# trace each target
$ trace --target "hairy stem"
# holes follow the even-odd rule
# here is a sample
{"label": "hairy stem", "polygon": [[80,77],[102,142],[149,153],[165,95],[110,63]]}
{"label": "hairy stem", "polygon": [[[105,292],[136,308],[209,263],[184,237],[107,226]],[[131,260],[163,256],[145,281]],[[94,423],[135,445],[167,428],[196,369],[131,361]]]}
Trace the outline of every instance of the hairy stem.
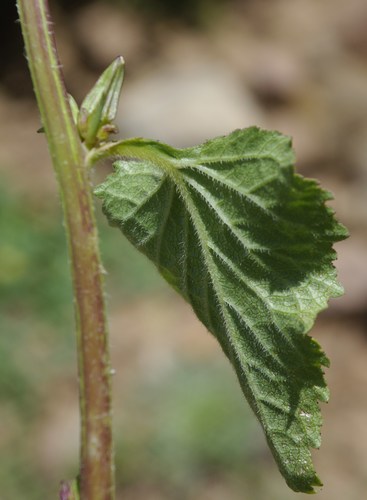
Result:
{"label": "hairy stem", "polygon": [[51,21],[46,0],[18,0],[17,2],[28,61],[40,112],[61,194],[73,280],[78,358],[81,422],[80,499],[85,500],[112,500],[114,496],[114,472],[111,403],[111,373],[103,288],[102,269],[98,245],[98,237],[94,214],[89,175],[86,166],[85,153],[72,118],[55,46]]}

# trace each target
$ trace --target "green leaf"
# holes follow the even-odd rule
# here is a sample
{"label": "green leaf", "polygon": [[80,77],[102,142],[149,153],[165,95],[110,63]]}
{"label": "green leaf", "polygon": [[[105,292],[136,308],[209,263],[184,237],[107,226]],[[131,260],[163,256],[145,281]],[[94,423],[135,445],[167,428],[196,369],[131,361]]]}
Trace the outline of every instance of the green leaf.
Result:
{"label": "green leaf", "polygon": [[124,159],[115,163],[115,172],[94,191],[103,201],[103,210],[111,224],[117,225],[134,245],[154,262],[163,276],[191,305],[199,318],[216,337],[236,371],[243,392],[265,431],[266,437],[281,472],[292,490],[310,493],[321,484],[312,464],[310,448],[320,446],[321,416],[318,401],[328,401],[328,391],[324,380],[322,366],[328,366],[328,360],[315,340],[307,335],[318,312],[326,307],[328,298],[342,294],[332,262],[336,258],[331,244],[346,237],[346,230],[334,220],[332,211],[324,205],[331,196],[320,188],[316,182],[294,174],[293,168],[294,158],[289,139],[276,132],[268,132],[254,128],[235,131],[226,137],[219,137],[197,147],[179,150],[143,139],[131,139],[111,146],[110,153],[123,155]]}
{"label": "green leaf", "polygon": [[115,118],[117,112],[119,99],[123,82],[124,74],[124,61],[122,57],[117,57],[101,75],[94,86],[84,99],[79,112],[78,121],[78,127],[80,135],[88,148],[95,146],[99,141],[103,141],[107,139],[109,134],[115,132],[116,128],[112,123]]}

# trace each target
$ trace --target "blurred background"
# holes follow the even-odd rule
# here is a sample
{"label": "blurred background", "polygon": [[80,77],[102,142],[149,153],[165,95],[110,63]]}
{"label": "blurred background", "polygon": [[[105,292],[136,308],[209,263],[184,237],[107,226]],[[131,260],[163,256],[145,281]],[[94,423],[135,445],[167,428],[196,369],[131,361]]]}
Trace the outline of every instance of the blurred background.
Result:
{"label": "blurred background", "polygon": [[[324,187],[336,194],[332,205],[352,236],[337,246],[339,275],[346,288],[345,297],[332,301],[330,309],[321,315],[312,332],[332,360],[326,375],[331,388],[331,403],[322,406],[324,420],[322,449],[313,455],[324,486],[317,497],[321,500],[364,499],[367,486],[367,280],[366,249],[367,231],[367,4],[365,0],[188,0],[179,3],[174,0],[52,0],[51,5],[68,90],[79,103],[104,68],[120,53],[126,59],[126,75],[117,122],[122,137],[139,135],[168,142],[179,148],[252,124],[277,129],[294,138],[299,173],[318,178]],[[116,370],[114,381],[118,498],[130,500],[284,500],[307,497],[289,491],[277,470],[258,425],[248,410],[232,370],[213,339],[198,322],[188,306],[168,288],[149,263],[135,252],[116,229],[110,229],[99,213],[104,263],[108,271],[107,282],[113,363]],[[57,498],[59,480],[75,476],[78,466],[78,403],[70,283],[58,195],[44,137],[36,133],[40,122],[24,57],[14,0],[2,0],[0,22],[0,485],[0,500],[33,500]]]}

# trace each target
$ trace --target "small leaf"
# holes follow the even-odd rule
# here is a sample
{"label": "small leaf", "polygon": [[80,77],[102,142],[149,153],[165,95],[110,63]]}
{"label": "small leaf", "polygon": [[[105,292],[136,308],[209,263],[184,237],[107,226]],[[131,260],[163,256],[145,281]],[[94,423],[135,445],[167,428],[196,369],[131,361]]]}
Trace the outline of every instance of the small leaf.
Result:
{"label": "small leaf", "polygon": [[328,360],[315,340],[306,334],[311,327],[318,312],[327,306],[327,300],[342,293],[332,262],[335,257],[332,244],[346,237],[346,230],[334,220],[332,211],[324,204],[331,197],[314,182],[293,173],[294,158],[289,139],[275,132],[268,132],[254,128],[235,131],[226,137],[219,137],[197,147],[179,150],[143,139],[131,139],[112,146],[113,154],[119,153],[125,158],[115,163],[115,172],[94,191],[103,201],[103,209],[111,224],[117,225],[135,246],[155,263],[162,275],[192,306],[198,317],[216,337],[236,371],[243,392],[262,425],[272,452],[288,484],[293,490],[310,493],[321,484],[312,464],[310,448],[320,446],[321,416],[318,401],[328,401],[328,391],[324,380],[322,366],[328,366]]}
{"label": "small leaf", "polygon": [[113,62],[102,74],[92,89],[85,98],[81,106],[79,114],[78,125],[80,135],[89,149],[94,146],[100,141],[108,138],[109,133],[116,131],[116,127],[112,126],[112,122],[115,118],[117,112],[118,104],[124,76],[124,61],[122,57],[118,57]]}
{"label": "small leaf", "polygon": [[69,103],[73,120],[76,125],[78,124],[79,109],[77,104],[74,98],[71,94],[68,94]]}

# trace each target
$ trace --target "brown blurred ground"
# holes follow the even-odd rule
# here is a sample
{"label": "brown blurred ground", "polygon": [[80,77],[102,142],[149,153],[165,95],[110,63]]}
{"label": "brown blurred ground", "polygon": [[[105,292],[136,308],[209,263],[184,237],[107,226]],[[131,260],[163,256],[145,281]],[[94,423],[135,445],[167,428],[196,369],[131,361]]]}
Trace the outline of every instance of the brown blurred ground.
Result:
{"label": "brown blurred ground", "polygon": [[[332,362],[327,374],[332,394],[330,403],[324,407],[323,447],[314,457],[325,486],[319,494],[320,500],[359,500],[364,498],[367,485],[367,398],[365,392],[367,377],[367,268],[366,263],[367,215],[367,3],[363,0],[273,0],[216,3],[214,10],[207,7],[195,23],[184,22],[177,17],[153,18],[108,2],[90,2],[69,14],[55,5],[56,33],[69,91],[80,101],[101,70],[117,55],[122,54],[126,61],[126,75],[118,120],[121,136],[146,136],[180,146],[192,145],[207,138],[253,124],[276,129],[293,137],[300,173],[320,179],[323,186],[336,194],[332,206],[351,233],[349,240],[338,245],[340,277],[346,289],[346,296],[334,301],[315,326],[313,334],[323,345]],[[172,366],[179,364],[221,363],[222,355],[212,339],[197,322],[188,307],[168,292],[152,297],[135,298],[124,305],[118,305],[118,287],[111,305],[111,340],[115,367],[116,429],[129,433],[120,425],[129,410],[138,420],[140,407],[132,396],[138,380],[144,385],[155,377],[158,381],[170,376]],[[40,126],[37,111],[21,71],[14,65],[0,82],[0,175],[8,187],[27,200],[55,196],[55,183],[43,137],[34,133]],[[78,424],[73,365],[68,365],[56,383],[59,388],[56,402],[53,386],[48,388],[34,440],[34,459],[57,481],[65,465],[76,461]],[[125,486],[123,498],[151,500],[172,498],[241,500],[248,493],[210,476],[207,481],[179,496],[143,481]],[[263,465],[272,480],[258,483],[258,498],[269,500],[295,498],[279,477],[266,452]],[[228,368],[227,376],[237,383]]]}

